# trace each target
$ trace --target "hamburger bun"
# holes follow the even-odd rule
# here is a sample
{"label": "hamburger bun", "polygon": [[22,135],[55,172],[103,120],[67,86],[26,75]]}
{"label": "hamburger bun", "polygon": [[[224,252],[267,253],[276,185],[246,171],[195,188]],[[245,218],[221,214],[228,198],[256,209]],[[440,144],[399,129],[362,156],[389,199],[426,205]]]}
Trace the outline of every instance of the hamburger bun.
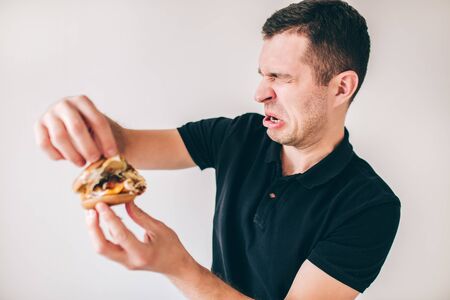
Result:
{"label": "hamburger bun", "polygon": [[122,155],[118,155],[108,158],[102,157],[85,168],[81,174],[73,181],[72,190],[80,195],[81,205],[86,209],[90,209],[95,207],[96,203],[103,202],[110,206],[129,202],[134,200],[136,196],[141,195],[146,189],[146,184],[145,180],[125,159]]}
{"label": "hamburger bun", "polygon": [[130,194],[118,194],[114,195],[104,195],[97,198],[88,198],[84,199],[81,203],[84,208],[87,209],[91,209],[95,208],[95,205],[100,202],[103,202],[110,206],[115,205],[122,204],[133,201],[136,197],[136,195]]}

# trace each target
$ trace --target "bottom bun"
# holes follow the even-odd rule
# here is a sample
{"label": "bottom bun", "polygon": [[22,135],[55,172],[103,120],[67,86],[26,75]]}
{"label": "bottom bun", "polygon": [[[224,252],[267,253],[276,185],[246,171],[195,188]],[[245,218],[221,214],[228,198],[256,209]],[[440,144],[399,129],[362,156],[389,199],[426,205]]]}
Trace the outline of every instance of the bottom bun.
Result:
{"label": "bottom bun", "polygon": [[100,197],[92,198],[88,197],[81,201],[82,206],[86,209],[90,209],[94,208],[97,203],[101,202],[105,203],[110,206],[129,202],[133,201],[135,199],[136,195],[130,194],[117,194],[115,195],[105,195]]}

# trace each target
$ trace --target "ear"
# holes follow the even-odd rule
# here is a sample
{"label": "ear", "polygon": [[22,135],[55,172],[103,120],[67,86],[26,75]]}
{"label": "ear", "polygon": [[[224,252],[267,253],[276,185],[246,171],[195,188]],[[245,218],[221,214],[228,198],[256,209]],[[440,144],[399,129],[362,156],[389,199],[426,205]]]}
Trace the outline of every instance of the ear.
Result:
{"label": "ear", "polygon": [[348,107],[350,100],[357,88],[359,81],[357,73],[351,70],[347,70],[335,76],[332,80],[333,95],[335,99],[333,107],[337,107],[345,103]]}

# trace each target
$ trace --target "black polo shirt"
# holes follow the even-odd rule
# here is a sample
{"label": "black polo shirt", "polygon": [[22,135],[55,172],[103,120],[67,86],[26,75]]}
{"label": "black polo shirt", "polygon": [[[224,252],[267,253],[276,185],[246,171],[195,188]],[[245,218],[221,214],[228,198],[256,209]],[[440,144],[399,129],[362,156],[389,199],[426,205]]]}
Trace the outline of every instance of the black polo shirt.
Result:
{"label": "black polo shirt", "polygon": [[396,234],[400,217],[400,201],[390,188],[375,172],[366,161],[356,155],[349,141],[349,133],[345,128],[345,137],[331,153],[304,173],[282,176],[280,155],[281,145],[271,140],[262,124],[263,115],[249,112],[233,119],[222,117],[190,122],[177,128],[192,158],[200,169],[214,168],[217,188],[213,226],[213,261],[211,271],[233,287],[248,296],[258,299],[284,299],[302,263],[307,259],[319,268],[341,282],[362,293],[376,278],[388,254]]}

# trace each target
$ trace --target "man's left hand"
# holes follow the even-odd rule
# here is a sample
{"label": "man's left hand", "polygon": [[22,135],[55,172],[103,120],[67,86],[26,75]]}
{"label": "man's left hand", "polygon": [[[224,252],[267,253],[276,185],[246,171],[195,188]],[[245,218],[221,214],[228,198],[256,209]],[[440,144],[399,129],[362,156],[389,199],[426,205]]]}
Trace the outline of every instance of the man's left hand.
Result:
{"label": "man's left hand", "polygon": [[[98,203],[95,208],[86,212],[86,220],[91,238],[96,252],[106,257],[123,265],[130,270],[146,270],[160,273],[170,276],[177,276],[184,271],[188,270],[197,263],[186,250],[173,230],[160,221],[143,212],[133,201],[126,204],[126,210],[131,219],[146,231],[141,242],[124,224],[109,206],[103,203]],[[103,219],[111,235],[112,241],[107,240],[100,225],[100,219]]]}

